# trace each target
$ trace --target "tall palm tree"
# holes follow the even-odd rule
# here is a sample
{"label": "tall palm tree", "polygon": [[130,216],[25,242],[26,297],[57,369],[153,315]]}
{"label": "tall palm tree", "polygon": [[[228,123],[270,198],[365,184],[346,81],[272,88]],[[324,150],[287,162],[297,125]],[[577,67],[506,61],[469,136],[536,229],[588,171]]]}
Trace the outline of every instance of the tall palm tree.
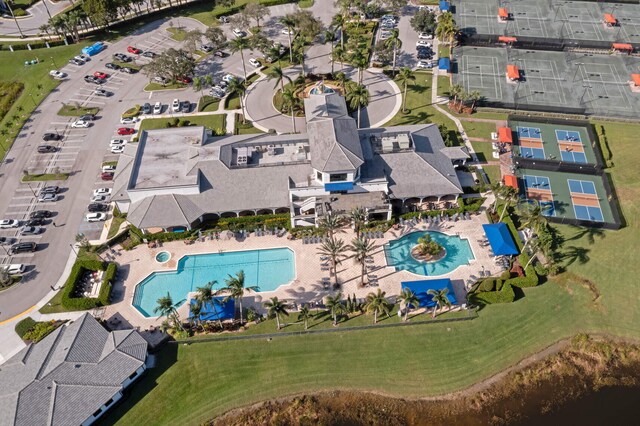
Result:
{"label": "tall palm tree", "polygon": [[284,92],[284,82],[285,78],[290,84],[292,82],[291,78],[286,75],[283,70],[279,65],[276,65],[271,68],[267,75],[269,80],[275,79],[274,90],[279,84],[281,92]]}
{"label": "tall palm tree", "polygon": [[307,42],[305,38],[300,35],[295,38],[293,42],[294,58],[301,63],[301,75],[306,76],[305,67],[305,60],[306,56],[305,49]]}
{"label": "tall palm tree", "polygon": [[343,94],[346,98],[347,93],[346,90],[346,84],[349,80],[345,73],[341,71],[342,72],[338,72],[335,76],[336,81],[340,82],[341,87],[342,87]]}
{"label": "tall palm tree", "polygon": [[297,20],[291,15],[286,15],[280,18],[280,23],[284,25],[288,30],[287,34],[289,43],[289,48],[290,62],[293,63],[292,37],[293,31],[297,24]]}
{"label": "tall palm tree", "polygon": [[354,229],[355,234],[358,239],[360,236],[360,232],[361,228],[364,224],[367,218],[367,214],[362,207],[356,207],[350,211],[349,215],[349,219]]}
{"label": "tall palm tree", "polygon": [[375,243],[369,240],[364,238],[360,237],[353,239],[351,245],[347,248],[354,252],[354,262],[361,265],[361,286],[364,286],[364,278],[366,271],[366,259],[370,256],[372,252],[375,247]]}
{"label": "tall palm tree", "polygon": [[290,112],[291,116],[293,131],[294,134],[297,133],[295,118],[295,113],[300,110],[301,106],[301,101],[295,92],[294,88],[288,87],[282,92],[283,106]]}
{"label": "tall palm tree", "polygon": [[463,86],[459,84],[456,84],[450,87],[450,94],[453,98],[454,102],[454,107],[457,103],[459,95],[464,92]]}
{"label": "tall palm tree", "polygon": [[363,74],[368,64],[368,57],[363,54],[360,50],[356,50],[351,56],[351,62],[358,70],[358,83],[362,85],[363,78]]}
{"label": "tall palm tree", "polygon": [[344,27],[346,23],[345,15],[341,14],[335,14],[332,19],[331,26],[340,30],[340,44],[342,49],[344,49]]}
{"label": "tall palm tree", "polygon": [[332,273],[334,277],[334,288],[338,288],[337,267],[340,264],[344,257],[344,253],[346,252],[347,248],[343,240],[340,239],[336,240],[332,235],[328,240],[324,241],[318,249],[318,254],[323,255],[329,257],[331,261]]}
{"label": "tall palm tree", "polygon": [[160,297],[156,302],[157,305],[154,309],[154,313],[159,314],[159,316],[164,317],[182,330],[184,329],[181,323],[179,315],[171,297],[168,291],[166,296]]}
{"label": "tall palm tree", "polygon": [[329,28],[324,31],[324,40],[323,44],[330,43],[331,45],[331,51],[330,55],[331,61],[331,75],[335,74],[334,73],[334,42],[336,35],[334,31]]}
{"label": "tall palm tree", "polygon": [[475,90],[476,91],[471,91],[469,94],[469,100],[473,101],[472,102],[471,110],[474,111],[477,103],[482,99],[482,95],[479,91]]}
{"label": "tall palm tree", "polygon": [[401,301],[404,306],[405,312],[403,320],[408,321],[409,310],[413,307],[419,307],[419,300],[415,293],[409,288],[404,288],[401,293],[396,300]]}
{"label": "tall palm tree", "polygon": [[407,67],[402,67],[397,77],[398,82],[403,85],[403,99],[402,112],[406,111],[407,91],[408,84],[416,79],[414,74],[412,70]]}
{"label": "tall palm tree", "polygon": [[240,52],[243,70],[244,81],[246,82],[247,78],[247,75],[245,62],[244,55],[243,56],[244,51],[250,47],[250,42],[247,38],[243,37],[237,37],[229,42],[229,47],[232,52]]}
{"label": "tall palm tree", "polygon": [[374,317],[374,324],[377,324],[378,313],[382,313],[388,316],[393,307],[392,303],[386,299],[386,292],[381,291],[378,287],[377,293],[370,292],[366,297],[365,304],[365,311],[369,313],[373,313]]}
{"label": "tall palm tree", "polygon": [[319,226],[326,229],[329,237],[333,238],[335,233],[343,230],[340,229],[345,225],[345,219],[342,215],[330,213],[321,217],[318,223]]}
{"label": "tall palm tree", "polygon": [[341,46],[336,46],[334,49],[334,54],[335,58],[339,63],[340,61],[340,69],[342,73],[344,70],[344,63],[346,58],[346,54],[345,49]]}
{"label": "tall palm tree", "polygon": [[334,295],[327,295],[325,298],[325,304],[333,320],[333,325],[336,326],[337,322],[338,315],[345,313],[345,307],[341,299],[341,293],[339,292]]}
{"label": "tall palm tree", "polygon": [[397,53],[401,46],[402,46],[402,42],[399,36],[399,29],[393,29],[390,36],[384,42],[384,46],[392,48],[393,53],[392,66],[392,75],[395,76],[396,67],[396,63]]}
{"label": "tall palm tree", "polygon": [[509,206],[513,203],[518,200],[518,191],[514,188],[510,186],[505,185],[502,193],[502,197],[504,204],[502,212],[498,221],[502,221],[503,218]]}
{"label": "tall palm tree", "polygon": [[538,252],[542,250],[542,245],[539,239],[535,237],[527,240],[527,241],[523,250],[528,247],[529,259],[523,269],[526,270],[527,268],[532,262],[538,253]]}
{"label": "tall palm tree", "polygon": [[245,287],[245,275],[243,269],[234,276],[229,275],[227,279],[225,279],[225,287],[221,288],[216,294],[228,293],[228,295],[222,300],[225,304],[228,300],[232,299],[238,304],[240,311],[240,324],[243,324],[243,316],[242,299],[246,291],[259,291],[259,287],[257,285]]}
{"label": "tall palm tree", "polygon": [[284,301],[279,300],[278,297],[273,297],[264,303],[264,307],[268,309],[268,317],[276,317],[277,326],[277,330],[280,330],[281,326],[280,321],[280,315],[287,316],[289,315],[288,311],[289,305]]}
{"label": "tall palm tree", "polygon": [[308,328],[308,321],[313,318],[313,313],[312,315],[308,304],[306,304],[302,306],[298,315],[298,321],[303,321],[304,323],[304,329],[307,330]]}
{"label": "tall palm tree", "polygon": [[246,123],[246,118],[244,100],[244,96],[246,92],[246,87],[243,82],[239,81],[236,77],[229,82],[227,89],[229,96],[236,95],[239,97],[241,109],[243,117],[243,123]]}
{"label": "tall palm tree", "polygon": [[199,326],[200,322],[200,317],[202,310],[202,305],[200,302],[196,301],[194,303],[190,304],[190,314],[189,318],[190,326],[193,327],[197,328]]}
{"label": "tall palm tree", "polygon": [[195,298],[202,307],[204,307],[208,305],[212,306],[220,327],[222,329],[223,325],[216,306],[217,299],[214,298],[215,291],[213,290],[213,286],[217,284],[217,281],[213,280],[215,281],[208,282],[205,286],[196,288],[196,296]]}
{"label": "tall palm tree", "polygon": [[518,213],[521,219],[521,225],[519,229],[530,228],[536,231],[544,224],[546,223],[546,219],[542,213],[542,209],[539,203],[535,200],[529,200],[525,203],[521,203],[518,207]]}
{"label": "tall palm tree", "polygon": [[432,295],[432,299],[436,304],[433,311],[432,318],[435,318],[437,310],[445,307],[443,306],[451,307],[451,303],[447,296],[449,289],[445,288],[440,290],[431,289],[427,291],[427,294]]}
{"label": "tall palm tree", "polygon": [[358,84],[347,94],[347,99],[350,103],[351,108],[357,108],[357,125],[360,129],[361,119],[361,112],[362,108],[368,106],[369,102],[369,93],[366,87],[362,84]]}

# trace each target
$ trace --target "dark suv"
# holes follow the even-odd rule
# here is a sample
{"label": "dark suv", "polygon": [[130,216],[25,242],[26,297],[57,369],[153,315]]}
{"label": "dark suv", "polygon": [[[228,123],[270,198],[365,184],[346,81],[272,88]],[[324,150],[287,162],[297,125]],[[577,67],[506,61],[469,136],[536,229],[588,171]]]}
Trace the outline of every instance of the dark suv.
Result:
{"label": "dark suv", "polygon": [[46,210],[38,210],[30,213],[29,217],[32,219],[35,218],[48,218],[50,217],[52,213],[50,211]]}
{"label": "dark suv", "polygon": [[21,242],[19,243],[13,244],[10,248],[9,252],[10,254],[14,254],[28,252],[35,252],[37,248],[37,244],[34,242]]}
{"label": "dark suv", "polygon": [[92,203],[88,205],[88,211],[92,213],[97,212],[103,212],[108,210],[109,209],[109,205],[100,203]]}
{"label": "dark suv", "polygon": [[45,133],[42,138],[44,142],[45,141],[57,141],[62,139],[63,137],[62,135],[55,133]]}
{"label": "dark suv", "polygon": [[39,145],[37,148],[37,152],[40,153],[48,153],[55,152],[57,148],[51,145]]}

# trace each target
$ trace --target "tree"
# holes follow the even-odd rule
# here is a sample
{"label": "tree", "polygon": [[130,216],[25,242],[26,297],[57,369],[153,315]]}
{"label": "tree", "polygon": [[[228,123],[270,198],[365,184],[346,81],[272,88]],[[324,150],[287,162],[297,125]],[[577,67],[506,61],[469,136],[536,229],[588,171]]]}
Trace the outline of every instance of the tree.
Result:
{"label": "tree", "polygon": [[242,28],[240,29],[248,28],[250,25],[250,21],[251,19],[248,14],[246,14],[243,10],[242,12],[231,15],[229,18],[230,23],[233,28]]}
{"label": "tree", "polygon": [[318,222],[318,226],[326,229],[328,234],[330,238],[333,238],[334,234],[342,228],[345,224],[345,218],[341,215],[330,212],[322,216]]}
{"label": "tree", "polygon": [[247,80],[247,76],[244,55],[244,51],[250,47],[250,43],[248,39],[244,37],[237,37],[229,42],[230,50],[233,52],[240,52],[243,70],[243,76],[245,81]]}
{"label": "tree", "polygon": [[296,22],[296,26],[299,30],[299,34],[311,41],[312,41],[319,35],[322,30],[322,23],[317,19],[313,15],[310,11],[304,10],[300,10],[293,14],[294,19]]}
{"label": "tree", "polygon": [[373,250],[375,246],[374,242],[364,238],[360,237],[353,239],[351,244],[348,248],[354,253],[354,263],[361,265],[361,286],[364,286],[364,278],[366,271],[366,259],[371,255]]}
{"label": "tree", "polygon": [[436,15],[432,11],[427,8],[423,8],[425,9],[420,10],[413,15],[410,21],[411,26],[416,32],[421,33],[425,33],[434,34],[437,24],[436,19]]}
{"label": "tree", "polygon": [[150,79],[156,76],[168,76],[172,82],[175,82],[176,78],[189,76],[193,75],[195,68],[195,60],[186,50],[169,48],[157,56],[148,64],[142,70]]}
{"label": "tree", "polygon": [[445,42],[452,43],[459,31],[452,14],[449,12],[443,12],[438,16],[436,30],[436,36],[440,41]]}
{"label": "tree", "polygon": [[434,240],[432,238],[428,233],[423,236],[418,238],[417,243],[418,241],[416,248],[421,255],[433,255],[431,256],[437,255],[443,251],[443,247]]}
{"label": "tree", "polygon": [[364,224],[367,218],[367,215],[365,211],[362,207],[358,207],[351,210],[349,214],[349,218],[358,239],[360,236],[360,232],[361,228]]}
{"label": "tree", "polygon": [[333,320],[333,325],[337,327],[337,321],[338,315],[345,313],[345,307],[341,299],[341,293],[339,292],[334,295],[327,295],[325,298],[325,305]]}
{"label": "tree", "polygon": [[401,302],[404,307],[405,313],[404,311],[404,316],[403,321],[408,321],[409,310],[413,307],[419,307],[419,300],[415,293],[411,289],[407,288],[403,288],[402,293],[398,296],[397,300]]}
{"label": "tree", "polygon": [[245,275],[243,269],[234,276],[229,275],[227,279],[225,279],[225,287],[221,288],[216,294],[222,294],[227,293],[228,295],[223,299],[223,303],[225,303],[232,298],[238,304],[240,312],[240,324],[243,324],[243,316],[242,299],[246,291],[259,291],[259,287],[257,285],[245,287]]}
{"label": "tree", "polygon": [[194,301],[194,303],[191,303],[189,307],[190,313],[189,320],[191,328],[192,327],[196,328],[199,326],[200,322],[200,317],[202,310],[202,305],[199,301]]}
{"label": "tree", "polygon": [[528,261],[524,267],[524,270],[526,270],[542,248],[539,238],[531,237],[526,243],[524,248],[528,248],[529,257]]}
{"label": "tree", "polygon": [[394,13],[397,14],[400,12],[403,7],[407,5],[407,1],[405,0],[384,0],[383,2],[386,7]]}
{"label": "tree", "polygon": [[518,192],[514,187],[504,185],[501,193],[501,197],[504,203],[503,209],[499,219],[501,222],[509,206],[513,203],[517,201],[518,197]]}
{"label": "tree", "polygon": [[446,147],[450,147],[454,145],[456,143],[451,135],[454,131],[450,131],[444,124],[438,124],[438,129],[443,139],[444,144]]}
{"label": "tree", "polygon": [[348,93],[347,98],[350,104],[351,108],[357,108],[357,122],[358,128],[360,128],[361,120],[361,109],[369,105],[369,93],[365,86],[361,84],[358,84]]}
{"label": "tree", "polygon": [[218,312],[217,307],[218,300],[214,298],[215,291],[213,290],[213,286],[217,284],[217,281],[213,280],[215,281],[208,282],[205,286],[196,288],[196,295],[195,299],[199,302],[202,307],[209,305],[211,306],[218,320],[219,325],[222,330],[223,325]]}
{"label": "tree", "polygon": [[192,85],[193,90],[197,92],[198,91],[202,90],[203,82],[201,77],[197,76],[196,76],[193,78]]}
{"label": "tree", "polygon": [[302,306],[298,315],[298,321],[303,321],[304,323],[304,329],[307,330],[308,328],[308,321],[313,318],[313,315],[312,315],[308,304],[306,304]]}
{"label": "tree", "polygon": [[0,286],[4,286],[8,285],[11,281],[11,277],[9,274],[7,269],[3,267],[4,268],[0,268]]}
{"label": "tree", "polygon": [[341,73],[343,73],[344,69],[344,63],[346,59],[346,53],[343,47],[337,45],[334,49],[334,54],[335,58],[340,64]]}
{"label": "tree", "polygon": [[157,299],[157,305],[154,309],[154,313],[159,314],[159,316],[164,317],[169,321],[176,327],[182,330],[184,330],[180,320],[179,315],[171,297],[168,291],[166,296]]}
{"label": "tree", "polygon": [[450,94],[453,98],[454,102],[454,107],[457,103],[458,98],[464,91],[463,86],[459,84],[456,84],[450,87]]}
{"label": "tree", "polygon": [[479,101],[483,98],[482,94],[478,91],[473,91],[469,93],[468,97],[472,102],[471,110],[474,111],[477,103]]}
{"label": "tree", "polygon": [[336,81],[338,81],[340,84],[342,88],[343,93],[346,97],[347,93],[346,88],[346,83],[350,80],[344,72],[338,72],[335,77]]}
{"label": "tree", "polygon": [[394,52],[392,47],[388,45],[383,41],[376,43],[374,49],[375,57],[375,61],[384,65],[390,64],[393,60],[393,56]]}
{"label": "tree", "polygon": [[336,35],[334,31],[330,29],[325,29],[324,34],[323,44],[330,43],[331,45],[331,51],[330,55],[331,61],[331,74],[333,77],[334,71],[334,49],[335,47],[334,42]]}
{"label": "tree", "polygon": [[202,39],[203,34],[199,30],[195,29],[189,31],[185,34],[183,43],[189,53],[192,54],[196,51],[200,44]]}
{"label": "tree", "polygon": [[256,26],[260,29],[260,21],[271,15],[270,9],[261,4],[257,3],[248,3],[244,9],[244,13],[248,16],[256,21]]}
{"label": "tree", "polygon": [[293,15],[288,14],[281,18],[280,19],[280,23],[285,26],[288,30],[287,34],[289,43],[289,48],[290,62],[293,63],[292,37],[292,33],[293,33],[297,23]]}
{"label": "tree", "polygon": [[301,106],[301,100],[296,94],[294,88],[288,86],[282,93],[283,105],[291,115],[293,129],[293,133],[297,133],[296,125],[295,120],[295,113],[300,110]]}
{"label": "tree", "polygon": [[306,75],[305,70],[305,48],[307,44],[305,37],[299,36],[294,39],[293,45],[293,55],[295,62],[301,64],[301,75]]}
{"label": "tree", "polygon": [[333,16],[331,24],[332,27],[335,28],[339,29],[340,33],[340,44],[342,49],[344,49],[344,27],[346,23],[346,18],[345,20],[344,14],[337,14]]}
{"label": "tree", "polygon": [[268,80],[272,80],[273,79],[277,81],[275,81],[274,90],[280,84],[280,89],[284,94],[284,82],[285,78],[290,84],[292,82],[290,77],[287,76],[279,65],[275,65],[277,66],[273,66],[267,74]]}
{"label": "tree", "polygon": [[445,307],[443,306],[451,307],[451,303],[447,297],[448,291],[448,287],[440,290],[431,289],[427,291],[427,294],[431,295],[432,299],[435,303],[432,318],[435,318],[437,310]]}
{"label": "tree", "polygon": [[388,317],[394,305],[386,299],[386,292],[381,291],[378,287],[377,293],[370,292],[366,297],[365,304],[364,308],[367,313],[373,313],[374,317],[374,324],[378,323],[377,322],[378,314],[381,313],[386,314]]}
{"label": "tree", "polygon": [[400,40],[399,33],[399,29],[393,29],[390,36],[383,43],[388,46],[392,49],[393,53],[392,66],[392,73],[395,77],[396,63],[397,53],[399,49],[402,45],[402,41]]}
{"label": "tree", "polygon": [[227,38],[223,31],[220,27],[216,26],[211,26],[207,28],[203,36],[207,39],[214,50],[221,50],[226,46],[227,42]]}
{"label": "tree", "polygon": [[356,50],[351,56],[351,61],[358,69],[358,83],[362,85],[364,71],[368,65],[368,57],[363,54],[361,50]]}
{"label": "tree", "polygon": [[334,277],[334,288],[338,288],[337,267],[341,262],[347,249],[343,240],[339,239],[335,239],[332,235],[329,239],[324,241],[318,249],[318,254],[329,257],[331,263],[332,273]]}
{"label": "tree", "polygon": [[241,109],[243,116],[243,124],[246,123],[246,116],[245,111],[244,96],[246,92],[246,87],[243,81],[241,81],[237,78],[233,78],[229,83],[227,89],[229,97],[235,95],[239,98]]}
{"label": "tree", "polygon": [[402,112],[406,111],[407,89],[409,82],[415,81],[415,76],[412,70],[407,67],[402,67],[397,77],[398,82],[403,85],[403,99]]}
{"label": "tree", "polygon": [[279,300],[278,297],[272,297],[271,299],[264,303],[264,307],[268,309],[268,317],[272,318],[275,317],[277,324],[277,330],[280,330],[281,327],[280,322],[280,315],[287,316],[290,314],[288,312],[289,306],[286,302]]}

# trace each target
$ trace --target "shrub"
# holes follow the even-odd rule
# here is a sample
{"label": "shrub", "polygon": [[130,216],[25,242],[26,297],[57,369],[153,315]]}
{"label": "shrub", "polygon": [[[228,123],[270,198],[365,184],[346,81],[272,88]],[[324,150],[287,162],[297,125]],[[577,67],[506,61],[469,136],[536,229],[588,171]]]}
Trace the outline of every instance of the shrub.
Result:
{"label": "shrub", "polygon": [[222,218],[218,220],[214,227],[220,229],[238,230],[239,229],[253,230],[265,226],[269,227],[290,228],[290,213],[284,213],[282,214],[268,215],[246,216],[231,218]]}
{"label": "shrub", "polygon": [[517,277],[505,281],[513,286],[521,288],[534,287],[538,285],[539,279],[537,274],[533,266],[529,265],[525,271],[525,277]]}
{"label": "shrub", "polygon": [[496,288],[496,278],[494,277],[489,277],[482,281],[480,285],[477,290],[479,292],[490,292],[495,290]]}
{"label": "shrub", "polygon": [[135,105],[134,107],[127,110],[122,114],[122,118],[126,118],[135,117],[139,115],[141,111],[141,106],[139,105]]}
{"label": "shrub", "polygon": [[500,279],[503,280],[507,280],[511,278],[511,272],[507,269],[500,275]]}
{"label": "shrub", "polygon": [[109,263],[106,269],[104,274],[102,283],[98,298],[99,302],[103,306],[110,304],[109,300],[111,292],[112,286],[112,282],[114,278],[117,271],[117,265],[114,263]]}
{"label": "shrub", "polygon": [[509,303],[515,301],[515,294],[512,287],[509,283],[505,282],[501,290],[500,291],[482,292],[477,292],[469,294],[468,301],[473,304],[481,305],[485,305],[497,303]]}
{"label": "shrub", "polygon": [[[107,277],[106,269],[108,269],[108,264],[104,262],[96,260],[84,260],[82,261],[76,261],[66,282],[63,289],[61,299],[61,303],[64,308],[68,310],[86,310],[107,304],[110,292],[110,286],[102,285],[98,298],[72,297],[79,279],[85,271],[96,271],[101,270],[105,271],[104,277]],[[115,270],[111,272],[112,279]]]}
{"label": "shrub", "polygon": [[24,340],[33,341],[31,342],[36,343],[43,339],[57,328],[59,324],[54,320],[46,322],[37,322],[32,329],[29,330],[23,337]]}
{"label": "shrub", "polygon": [[216,104],[220,102],[220,99],[211,96],[207,96],[205,95],[200,98],[197,105],[197,111],[200,112],[204,111],[209,105]]}
{"label": "shrub", "polygon": [[30,317],[26,317],[16,324],[15,329],[15,331],[21,339],[22,337],[34,327],[37,323],[37,322]]}

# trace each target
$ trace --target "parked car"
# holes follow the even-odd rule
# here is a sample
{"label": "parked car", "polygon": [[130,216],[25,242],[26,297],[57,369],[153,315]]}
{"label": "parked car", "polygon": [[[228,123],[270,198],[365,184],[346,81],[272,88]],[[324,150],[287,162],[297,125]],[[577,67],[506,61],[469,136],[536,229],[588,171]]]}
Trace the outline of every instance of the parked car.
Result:
{"label": "parked car", "polygon": [[71,127],[74,128],[87,128],[90,126],[90,122],[89,122],[82,120],[77,120],[71,124]]}
{"label": "parked car", "polygon": [[20,243],[13,244],[10,248],[9,253],[12,254],[17,254],[25,252],[32,252],[36,251],[38,245],[34,242],[18,242]]}
{"label": "parked car", "polygon": [[84,81],[88,83],[101,84],[104,82],[99,78],[95,77],[91,75],[85,75],[84,77]]}
{"label": "parked car", "polygon": [[11,237],[6,237],[2,236],[1,238],[0,236],[0,245],[9,245],[15,243],[16,239]]}
{"label": "parked car", "polygon": [[236,76],[232,74],[227,74],[222,77],[222,81],[226,82],[224,83],[229,83],[234,80],[241,80],[241,78]]}
{"label": "parked car", "polygon": [[282,34],[287,35],[292,35],[296,33],[293,31],[295,30],[284,27],[281,31]]}
{"label": "parked car", "polygon": [[215,87],[210,90],[209,94],[214,97],[219,98],[223,98],[226,94],[225,92],[216,87]]}
{"label": "parked car", "polygon": [[52,213],[51,211],[45,210],[38,210],[31,212],[29,216],[31,219],[36,218],[47,218],[51,217]]}
{"label": "parked car", "polygon": [[10,276],[23,274],[26,270],[26,266],[23,264],[11,264],[7,265],[4,265],[3,268]]}
{"label": "parked car", "polygon": [[432,45],[429,41],[425,40],[419,40],[416,42],[416,46],[422,46],[431,48],[432,46]]}
{"label": "parked car", "polygon": [[36,226],[23,226],[20,231],[20,235],[24,236],[25,235],[35,235],[39,234],[44,231],[44,228]]}
{"label": "parked car", "polygon": [[224,23],[228,23],[229,22],[229,18],[226,16],[221,16],[218,18],[219,22],[220,22],[224,24]]}
{"label": "parked car", "polygon": [[422,61],[422,60],[417,63],[417,68],[422,69],[429,69],[433,68],[433,63],[432,65],[431,61]]}
{"label": "parked car", "polygon": [[40,226],[44,225],[45,221],[45,219],[41,218],[32,218],[34,219],[30,219],[25,222],[24,226]]}
{"label": "parked car", "polygon": [[90,200],[93,202],[106,202],[108,201],[110,197],[107,195],[93,195]]}
{"label": "parked car", "polygon": [[101,212],[107,211],[109,209],[109,205],[100,203],[92,203],[88,205],[87,209],[90,213]]}
{"label": "parked car", "polygon": [[141,56],[153,59],[154,58],[157,56],[154,52],[150,51],[146,51],[142,53]]}
{"label": "parked car", "polygon": [[174,112],[178,112],[180,109],[180,101],[178,99],[174,99],[172,103],[172,109]]}
{"label": "parked car", "polygon": [[213,51],[213,46],[206,44],[204,44],[200,46],[200,50],[206,53],[209,53]]}
{"label": "parked car", "polygon": [[136,69],[128,67],[125,67],[121,68],[121,71],[128,74],[134,74],[138,72]]}
{"label": "parked car", "polygon": [[161,114],[162,110],[162,106],[161,102],[156,102],[153,109],[153,114]]}
{"label": "parked car", "polygon": [[421,32],[423,33],[419,33],[418,37],[420,38],[418,39],[431,40],[433,39],[433,35],[425,32]]}
{"label": "parked car", "polygon": [[56,202],[59,198],[58,194],[54,193],[47,193],[43,194],[40,194],[38,198],[38,202]]}
{"label": "parked car", "polygon": [[57,133],[45,133],[42,138],[44,142],[45,141],[58,141],[63,139],[63,136]]}
{"label": "parked car", "polygon": [[188,84],[192,82],[192,80],[190,77],[182,76],[178,76],[180,77],[176,77],[176,81],[177,81],[184,84]]}
{"label": "parked car", "polygon": [[114,139],[110,141],[110,145],[111,147],[116,146],[124,145],[128,142],[126,140],[122,139]]}
{"label": "parked car", "polygon": [[80,115],[79,119],[85,121],[92,121],[96,119],[96,116],[93,114],[85,114],[81,116]]}
{"label": "parked car", "polygon": [[102,172],[101,175],[101,180],[106,181],[112,181],[114,177],[114,173],[112,172]]}
{"label": "parked car", "polygon": [[71,64],[78,66],[84,65],[84,61],[76,59],[77,58],[71,58],[68,62]]}
{"label": "parked car", "polygon": [[3,219],[5,220],[0,220],[0,229],[5,229],[16,228],[20,226],[20,222],[18,220],[12,219]]}
{"label": "parked car", "polygon": [[191,103],[188,101],[184,101],[186,102],[182,102],[180,110],[181,112],[186,113],[190,112],[191,108]]}
{"label": "parked car", "polygon": [[229,55],[225,52],[220,50],[215,52],[214,51],[214,56],[218,57],[223,58],[227,57]]}
{"label": "parked car", "polygon": [[117,134],[120,135],[131,135],[135,133],[135,129],[126,127],[121,127],[117,129]]}
{"label": "parked car", "polygon": [[92,58],[88,55],[84,54],[81,54],[74,57],[84,61],[85,63],[90,61],[91,59]]}
{"label": "parked car", "polygon": [[135,117],[122,117],[120,121],[121,124],[134,124],[139,120]]}
{"label": "parked car", "polygon": [[96,96],[106,97],[109,97],[113,95],[113,92],[108,91],[103,89],[97,89],[93,91]]}
{"label": "parked car", "polygon": [[124,145],[118,145],[116,146],[112,146],[110,150],[111,153],[114,154],[119,154],[123,152],[124,150]]}
{"label": "parked car", "polygon": [[141,109],[141,112],[144,114],[149,114],[152,112],[152,108],[150,104],[148,103],[144,103]]}
{"label": "parked car", "polygon": [[87,222],[92,222],[105,221],[107,216],[105,213],[96,212],[92,213],[89,213],[85,215]]}
{"label": "parked car", "polygon": [[121,66],[117,64],[111,63],[110,62],[105,64],[105,67],[112,70],[117,70],[121,69]]}
{"label": "parked car", "polygon": [[255,58],[250,58],[249,61],[250,64],[255,67],[261,67],[262,65],[259,60],[258,60]]}
{"label": "parked car", "polygon": [[160,76],[155,76],[152,81],[160,84],[165,85],[168,83],[168,79],[164,77]]}
{"label": "parked car", "polygon": [[238,28],[234,28],[232,32],[237,37],[245,37],[247,33]]}
{"label": "parked car", "polygon": [[94,190],[93,193],[94,196],[99,195],[111,195],[112,191],[112,189],[110,188],[98,188]]}
{"label": "parked car", "polygon": [[37,148],[37,152],[40,153],[51,153],[56,151],[57,149],[57,148],[51,145],[39,145]]}
{"label": "parked car", "polygon": [[129,53],[138,55],[142,53],[142,50],[141,50],[137,48],[132,46],[128,46],[127,49],[127,50]]}
{"label": "parked car", "polygon": [[134,59],[129,56],[125,54],[119,53],[117,53],[113,55],[113,58],[122,62],[130,62]]}
{"label": "parked car", "polygon": [[60,187],[58,186],[46,186],[42,188],[41,188],[39,192],[40,194],[51,193],[57,194],[60,190]]}
{"label": "parked car", "polygon": [[116,167],[117,166],[108,164],[109,165],[103,165],[101,166],[101,170],[103,173],[108,172],[114,172],[116,169]]}
{"label": "parked car", "polygon": [[49,75],[57,79],[62,79],[68,76],[67,75],[67,74],[63,72],[56,70],[51,70],[49,73]]}

